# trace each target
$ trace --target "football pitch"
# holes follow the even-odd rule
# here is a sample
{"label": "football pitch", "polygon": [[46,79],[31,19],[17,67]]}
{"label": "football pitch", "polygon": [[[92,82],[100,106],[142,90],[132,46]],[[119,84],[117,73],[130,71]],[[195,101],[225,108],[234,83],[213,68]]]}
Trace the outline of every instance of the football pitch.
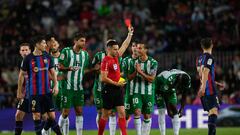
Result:
{"label": "football pitch", "polygon": [[[180,135],[207,135],[207,129],[181,129],[180,131]],[[218,128],[217,131],[217,135],[240,135],[240,128]],[[86,130],[82,133],[85,135],[97,135],[97,130]],[[151,131],[151,135],[160,135],[160,134],[159,130],[155,129],[152,129]],[[15,134],[12,132],[0,132],[0,135],[10,135]],[[166,135],[173,135],[173,130],[171,129],[167,129]],[[128,135],[136,135],[135,130],[128,130]],[[22,135],[33,135],[36,133],[32,132],[23,132]],[[76,135],[76,133],[73,129],[71,132],[70,130],[70,135]],[[105,135],[109,135],[108,129],[107,131],[106,129]],[[119,129],[116,133],[116,135],[120,135]],[[54,135],[54,133],[51,134]]]}

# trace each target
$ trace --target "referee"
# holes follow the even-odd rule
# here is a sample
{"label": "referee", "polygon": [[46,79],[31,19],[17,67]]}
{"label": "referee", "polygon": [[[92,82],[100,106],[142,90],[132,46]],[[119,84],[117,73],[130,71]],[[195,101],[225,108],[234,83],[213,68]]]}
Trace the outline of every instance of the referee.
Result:
{"label": "referee", "polygon": [[125,82],[118,82],[120,78],[120,67],[119,63],[118,58],[121,57],[127,48],[131,40],[133,33],[133,29],[132,27],[128,27],[128,36],[127,36],[120,49],[118,43],[114,40],[108,40],[107,45],[107,56],[105,56],[101,64],[101,80],[103,84],[102,96],[103,100],[103,110],[101,119],[99,121],[98,135],[103,135],[106,123],[113,108],[117,109],[119,119],[118,120],[119,127],[122,133],[122,135],[127,135],[126,128],[125,110],[124,105],[123,92],[120,88],[125,85]]}

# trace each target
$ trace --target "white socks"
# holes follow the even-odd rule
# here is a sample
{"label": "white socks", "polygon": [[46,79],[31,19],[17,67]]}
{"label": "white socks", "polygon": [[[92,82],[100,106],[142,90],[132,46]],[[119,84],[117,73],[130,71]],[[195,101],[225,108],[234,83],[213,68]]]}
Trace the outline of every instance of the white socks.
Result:
{"label": "white socks", "polygon": [[143,120],[142,129],[142,135],[149,135],[150,133],[151,128],[152,120],[150,117],[149,119],[145,119]]}
{"label": "white socks", "polygon": [[61,132],[63,132],[63,125],[64,123],[62,115],[61,114],[58,120],[58,124],[60,128]]}
{"label": "white socks", "polygon": [[135,116],[134,119],[134,123],[137,134],[137,135],[141,135],[141,131],[142,133],[141,129],[142,125],[141,124],[141,120],[140,116]]}
{"label": "white socks", "polygon": [[174,135],[179,135],[180,126],[180,122],[179,115],[178,114],[174,115],[174,116],[172,120],[172,122],[174,133]]}
{"label": "white socks", "polygon": [[116,117],[117,116],[110,116],[109,119],[109,129],[110,135],[115,135],[117,122]]}
{"label": "white socks", "polygon": [[97,114],[96,119],[96,124],[98,129],[99,127],[99,120],[100,116],[98,112]]}
{"label": "white socks", "polygon": [[64,119],[62,116],[63,115],[60,115],[58,123],[63,135],[68,135],[69,133],[69,118],[68,117]]}
{"label": "white socks", "polygon": [[83,129],[83,116],[76,116],[76,129],[77,135],[82,135]]}
{"label": "white socks", "polygon": [[43,128],[41,132],[42,132],[42,135],[51,135],[51,128],[50,128],[47,130],[46,130]]}
{"label": "white socks", "polygon": [[165,135],[166,133],[166,129],[165,116],[165,109],[159,109],[158,121],[159,127],[159,128],[161,135]]}

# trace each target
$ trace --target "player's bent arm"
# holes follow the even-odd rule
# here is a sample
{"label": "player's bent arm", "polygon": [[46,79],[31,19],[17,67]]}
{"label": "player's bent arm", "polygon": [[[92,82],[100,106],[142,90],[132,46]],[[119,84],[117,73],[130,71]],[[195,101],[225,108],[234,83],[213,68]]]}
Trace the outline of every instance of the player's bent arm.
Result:
{"label": "player's bent arm", "polygon": [[153,75],[148,75],[143,72],[138,72],[144,79],[151,83],[154,81],[156,75],[155,74]]}
{"label": "player's bent arm", "polygon": [[135,71],[131,74],[128,74],[127,76],[128,80],[132,80],[136,77],[137,73],[137,71]]}
{"label": "player's bent arm", "polygon": [[114,85],[118,86],[118,83],[114,81],[107,77],[108,73],[107,71],[101,71],[101,81],[105,83]]}
{"label": "player's bent arm", "polygon": [[72,67],[66,67],[62,64],[60,62],[59,67],[59,71],[71,71],[72,69]]}
{"label": "player's bent arm", "polygon": [[202,84],[201,89],[204,90],[205,90],[206,86],[207,78],[208,80],[208,75],[210,70],[209,69],[204,67],[202,72],[202,76],[201,83]]}
{"label": "player's bent arm", "polygon": [[128,30],[128,35],[124,42],[122,44],[118,51],[119,56],[122,56],[124,52],[125,52],[129,45],[131,41],[133,33],[133,27],[129,27]]}
{"label": "player's bent arm", "polygon": [[18,99],[22,99],[23,98],[22,91],[24,80],[24,74],[26,74],[26,72],[21,69],[20,70],[18,80],[18,86],[17,93],[17,97]]}

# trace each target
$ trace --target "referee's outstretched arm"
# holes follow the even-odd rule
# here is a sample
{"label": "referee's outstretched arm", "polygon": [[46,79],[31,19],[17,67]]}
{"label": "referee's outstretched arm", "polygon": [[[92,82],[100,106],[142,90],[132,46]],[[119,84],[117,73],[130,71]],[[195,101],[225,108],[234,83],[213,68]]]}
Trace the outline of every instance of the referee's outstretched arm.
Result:
{"label": "referee's outstretched arm", "polygon": [[129,26],[131,27],[128,27],[128,35],[124,42],[122,43],[121,47],[120,47],[118,52],[119,56],[122,56],[124,52],[125,52],[129,45],[131,41],[133,35],[133,31],[134,31],[133,27]]}

